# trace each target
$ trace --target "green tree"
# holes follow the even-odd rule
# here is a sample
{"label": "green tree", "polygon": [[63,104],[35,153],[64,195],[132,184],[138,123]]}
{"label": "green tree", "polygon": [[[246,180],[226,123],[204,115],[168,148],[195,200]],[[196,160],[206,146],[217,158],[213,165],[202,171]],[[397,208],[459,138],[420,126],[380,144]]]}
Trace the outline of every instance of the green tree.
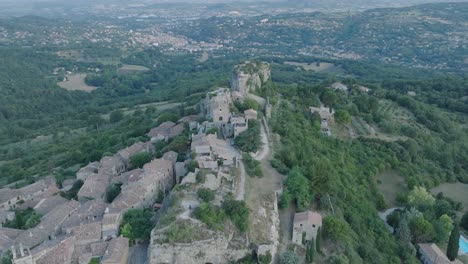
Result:
{"label": "green tree", "polygon": [[435,199],[424,187],[418,186],[420,187],[416,187],[412,190],[410,192],[408,195],[408,204],[415,207],[420,208],[426,208],[431,206],[435,204]]}
{"label": "green tree", "polygon": [[466,211],[462,217],[460,225],[466,230],[468,231],[468,210],[467,213]]}
{"label": "green tree", "polygon": [[112,112],[111,113],[109,119],[111,123],[116,123],[122,120],[124,116],[123,112],[120,110],[116,110]]}
{"label": "green tree", "polygon": [[106,199],[108,203],[112,203],[113,200],[120,194],[121,190],[121,184],[111,184],[108,188],[106,192]]}
{"label": "green tree", "polygon": [[131,168],[141,168],[147,163],[151,161],[152,157],[152,156],[150,153],[146,152],[142,152],[132,155],[130,158],[130,164]]}
{"label": "green tree", "polygon": [[245,152],[256,152],[260,147],[262,143],[261,144],[260,131],[260,124],[258,121],[254,120],[249,120],[248,123],[248,129],[239,134],[235,139],[235,143],[237,147],[241,150]]}
{"label": "green tree", "polygon": [[349,124],[351,121],[351,115],[345,110],[337,110],[335,114],[335,119],[338,123],[343,124]]}
{"label": "green tree", "polygon": [[12,264],[13,262],[13,255],[11,251],[12,250],[7,250],[7,251],[3,253],[1,261],[1,264]]}
{"label": "green tree", "polygon": [[231,220],[239,229],[241,232],[245,232],[248,230],[249,224],[249,210],[246,205],[244,201],[238,201],[231,198],[230,198],[223,200],[222,207],[226,214]]}
{"label": "green tree", "polygon": [[316,251],[319,253],[321,253],[322,247],[322,229],[320,226],[317,231],[316,244]]}
{"label": "green tree", "polygon": [[400,222],[401,218],[401,214],[399,210],[396,210],[387,216],[387,223],[394,228],[397,228]]}
{"label": "green tree", "polygon": [[440,216],[438,220],[439,223],[441,228],[441,234],[440,241],[446,242],[449,238],[451,231],[453,228],[453,221],[448,215],[444,214],[445,215]]}
{"label": "green tree", "polygon": [[290,251],[287,251],[281,255],[279,261],[280,264],[298,264],[299,262],[299,258],[295,253]]}
{"label": "green tree", "polygon": [[150,237],[150,233],[154,226],[152,218],[153,218],[153,211],[146,209],[131,209],[126,212],[123,218],[121,226],[121,233],[123,236],[133,240],[137,239],[148,240]]}
{"label": "green tree", "polygon": [[306,262],[310,264],[313,263],[314,259],[315,251],[316,247],[314,239],[311,240],[311,241],[307,243],[306,252]]}
{"label": "green tree", "polygon": [[459,226],[456,224],[455,224],[450,235],[448,244],[447,249],[447,254],[446,254],[449,259],[449,260],[453,261],[457,258],[459,249],[459,237],[460,239]]}
{"label": "green tree", "polygon": [[309,206],[312,200],[312,196],[309,182],[303,174],[298,168],[293,168],[290,172],[286,183],[288,192],[289,192],[296,203],[298,211],[302,211],[306,210]]}
{"label": "green tree", "polygon": [[414,240],[414,242],[418,243],[427,242],[431,241],[435,236],[435,231],[433,225],[422,216],[414,218],[410,222],[410,228],[412,236]]}
{"label": "green tree", "polygon": [[337,241],[341,241],[346,239],[348,238],[350,233],[350,229],[348,225],[345,221],[334,216],[328,216],[324,219],[323,226],[323,231],[326,238]]}
{"label": "green tree", "polygon": [[258,264],[270,264],[272,261],[272,256],[270,251],[267,251],[266,254],[262,255],[259,255],[258,258]]}
{"label": "green tree", "polygon": [[325,89],[323,93],[322,93],[320,98],[323,103],[327,106],[331,106],[336,102],[337,98],[336,94],[330,89]]}

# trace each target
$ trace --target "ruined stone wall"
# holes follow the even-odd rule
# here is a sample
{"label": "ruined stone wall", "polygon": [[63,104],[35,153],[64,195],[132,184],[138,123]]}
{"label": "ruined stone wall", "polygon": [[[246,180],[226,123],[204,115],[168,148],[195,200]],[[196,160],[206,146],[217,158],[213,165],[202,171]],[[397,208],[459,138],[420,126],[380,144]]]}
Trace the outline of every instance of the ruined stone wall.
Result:
{"label": "ruined stone wall", "polygon": [[237,260],[242,258],[250,252],[247,246],[237,249],[229,247],[229,241],[224,238],[208,239],[187,244],[178,243],[172,244],[153,244],[149,246],[149,264],[196,264],[202,263],[225,264],[232,260]]}

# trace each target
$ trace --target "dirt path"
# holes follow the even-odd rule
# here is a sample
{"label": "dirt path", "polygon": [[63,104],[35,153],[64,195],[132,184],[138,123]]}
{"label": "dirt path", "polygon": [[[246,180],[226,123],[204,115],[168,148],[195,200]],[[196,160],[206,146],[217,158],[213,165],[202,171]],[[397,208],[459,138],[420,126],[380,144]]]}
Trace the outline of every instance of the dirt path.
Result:
{"label": "dirt path", "polygon": [[262,145],[261,149],[256,155],[252,155],[254,159],[259,160],[257,161],[262,161],[267,159],[271,151],[270,148],[270,144],[264,124],[262,122],[261,127],[261,131],[260,129],[261,135],[260,133]]}
{"label": "dirt path", "polygon": [[245,198],[246,180],[246,174],[244,165],[242,161],[239,162],[240,180],[236,189],[236,200],[244,200]]}

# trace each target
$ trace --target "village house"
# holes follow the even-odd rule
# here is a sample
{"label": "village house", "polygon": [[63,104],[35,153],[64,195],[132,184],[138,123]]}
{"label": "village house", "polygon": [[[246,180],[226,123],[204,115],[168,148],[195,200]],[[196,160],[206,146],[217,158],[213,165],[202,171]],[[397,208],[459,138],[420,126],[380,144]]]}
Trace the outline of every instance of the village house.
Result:
{"label": "village house", "polygon": [[76,201],[70,201],[56,207],[51,211],[41,218],[41,222],[35,227],[27,230],[20,234],[15,240],[14,244],[17,245],[21,244],[27,248],[32,248],[40,244],[46,240],[53,240],[56,236],[61,234],[61,226],[72,214],[79,207],[79,203]]}
{"label": "village house", "polygon": [[122,159],[121,159],[116,155],[112,156],[108,156],[104,157],[100,160],[100,166],[98,169],[98,173],[103,174],[107,174],[111,176],[116,176],[126,170],[126,168],[125,164]]}
{"label": "village house", "polygon": [[141,169],[136,169],[126,172],[122,173],[119,175],[115,177],[113,177],[112,176],[111,183],[116,184],[125,184],[125,183],[133,178],[138,177],[145,172]]}
{"label": "village house", "polygon": [[13,256],[13,264],[60,264],[71,263],[71,260],[74,248],[75,238],[74,236],[64,236],[57,239],[47,241],[31,250],[27,248],[20,244],[11,248]]}
{"label": "village house", "polygon": [[16,213],[13,211],[9,211],[1,210],[0,213],[0,222],[2,225],[7,221],[13,221],[15,219]]}
{"label": "village house", "polygon": [[157,127],[150,130],[151,131],[146,134],[151,138],[150,142],[166,141],[175,137],[179,135],[183,132],[185,128],[183,123],[177,124],[171,121],[168,121],[161,124]]}
{"label": "village house", "polygon": [[3,210],[8,210],[16,207],[17,202],[21,199],[19,190],[15,189],[6,188],[2,188],[1,190],[0,188],[0,209]]}
{"label": "village house", "polygon": [[0,210],[8,210],[14,208],[16,208],[19,202],[23,203],[26,201],[30,201],[34,200],[37,202],[32,204],[33,206],[43,198],[48,197],[53,195],[59,191],[54,178],[49,177],[26,186],[19,189],[15,189],[5,188],[0,189]]}
{"label": "village house", "polygon": [[76,178],[79,180],[85,181],[89,175],[97,173],[100,165],[100,162],[92,162],[87,165],[79,170],[76,174]]}
{"label": "village house", "polygon": [[23,230],[0,227],[0,255],[1,255],[5,252],[10,249],[10,248],[13,244],[15,239],[22,233],[25,231]]}
{"label": "village house", "polygon": [[309,211],[305,212],[297,213],[294,216],[293,228],[292,241],[295,244],[299,245],[303,245],[305,241],[309,241],[313,239],[316,239],[318,228],[322,226],[322,217],[319,213]]}
{"label": "village house", "polygon": [[[174,166],[175,162],[163,159],[155,159],[149,163],[145,164],[143,168],[144,173],[136,177],[129,179],[126,184],[122,185],[122,191],[106,209],[102,222],[102,237],[116,237],[119,231],[119,227],[122,220],[123,216],[128,209],[149,207],[152,206],[159,192],[167,193],[172,188],[175,183],[174,174]],[[174,160],[174,153],[165,153],[166,158]]]}
{"label": "village house", "polygon": [[224,138],[234,138],[238,136],[241,133],[248,129],[248,123],[246,118],[242,115],[232,115],[229,117],[229,121],[227,124],[223,124],[222,126],[222,130]]}
{"label": "village house", "polygon": [[104,213],[106,208],[107,208],[108,204],[101,200],[91,200],[81,204],[78,210],[71,214],[71,215],[62,225],[62,232],[68,234],[72,233],[73,229],[78,226],[87,224],[92,223],[100,223],[103,218]]}
{"label": "village house", "polygon": [[99,173],[97,174],[93,174],[88,177],[80,189],[77,195],[79,201],[86,201],[92,199],[104,199],[105,194],[108,186],[109,186],[110,182],[111,175],[106,173]]}
{"label": "village house", "polygon": [[54,209],[56,207],[67,202],[68,202],[68,200],[59,195],[55,195],[53,196],[41,199],[37,205],[33,207],[34,211],[42,215],[44,215],[48,213]]}
{"label": "village house", "polygon": [[130,159],[131,159],[133,155],[140,153],[147,152],[145,153],[150,153],[154,152],[154,145],[148,142],[144,143],[142,142],[138,142],[128,147],[117,152],[116,156],[118,156],[124,163],[127,169],[128,168],[130,167]]}
{"label": "village house", "polygon": [[212,134],[208,135],[202,134],[197,135],[192,135],[192,139],[191,150],[195,155],[195,160],[198,162],[199,168],[203,168],[215,170],[219,165],[228,166],[237,166],[238,154],[234,147],[224,140],[218,139],[217,136]]}
{"label": "village house", "polygon": [[450,261],[447,257],[440,249],[436,244],[432,243],[427,243],[429,244],[418,244],[419,251],[421,255],[420,258],[423,264],[462,264],[462,262],[458,260]]}
{"label": "village house", "polygon": [[231,96],[229,89],[225,88],[222,88],[212,92],[206,94],[206,98],[202,104],[202,111],[205,117],[213,122],[217,124],[227,123],[231,114],[230,111],[230,104],[232,103]]}
{"label": "village house", "polygon": [[129,241],[127,238],[121,237],[117,237],[119,238],[115,238],[110,241],[108,246],[102,259],[101,264],[127,264],[128,262],[129,250]]}
{"label": "village house", "polygon": [[346,92],[348,91],[348,86],[342,83],[338,82],[334,83],[330,86],[335,90],[340,90]]}

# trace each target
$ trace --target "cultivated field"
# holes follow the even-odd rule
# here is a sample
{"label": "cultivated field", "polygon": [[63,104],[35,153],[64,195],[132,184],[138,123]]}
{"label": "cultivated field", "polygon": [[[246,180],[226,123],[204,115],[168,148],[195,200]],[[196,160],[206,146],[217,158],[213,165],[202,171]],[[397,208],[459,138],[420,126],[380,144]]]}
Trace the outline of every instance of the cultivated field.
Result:
{"label": "cultivated field", "polygon": [[468,184],[464,184],[459,182],[455,183],[444,183],[432,189],[431,188],[431,193],[435,195],[440,192],[441,192],[446,196],[454,200],[462,203],[465,211],[468,210]]}
{"label": "cultivated field", "polygon": [[124,75],[127,74],[145,72],[150,70],[150,69],[146,67],[138,65],[124,65],[116,71],[118,72],[116,73]]}
{"label": "cultivated field", "polygon": [[86,74],[80,73],[79,74],[75,74],[69,75],[66,76],[67,80],[62,82],[57,83],[60,87],[70,91],[81,91],[90,92],[96,89],[97,89],[97,87],[89,86],[85,83]]}
{"label": "cultivated field", "polygon": [[396,207],[396,200],[397,194],[403,192],[407,190],[404,178],[395,171],[389,170],[382,173],[378,176],[379,183],[378,188],[384,196],[390,207]]}

